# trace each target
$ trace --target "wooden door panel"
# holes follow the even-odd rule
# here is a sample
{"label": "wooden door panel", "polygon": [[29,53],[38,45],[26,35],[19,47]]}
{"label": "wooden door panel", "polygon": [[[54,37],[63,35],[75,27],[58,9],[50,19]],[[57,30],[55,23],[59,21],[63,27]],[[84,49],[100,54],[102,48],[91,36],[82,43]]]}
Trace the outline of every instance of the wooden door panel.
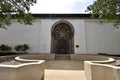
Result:
{"label": "wooden door panel", "polygon": [[58,53],[68,53],[68,44],[66,39],[59,39],[58,42]]}

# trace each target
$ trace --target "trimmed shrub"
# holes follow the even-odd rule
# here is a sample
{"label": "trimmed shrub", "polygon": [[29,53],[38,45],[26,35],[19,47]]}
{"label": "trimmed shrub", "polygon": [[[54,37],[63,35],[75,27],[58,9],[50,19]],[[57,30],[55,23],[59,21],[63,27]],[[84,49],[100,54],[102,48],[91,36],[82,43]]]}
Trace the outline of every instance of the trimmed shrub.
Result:
{"label": "trimmed shrub", "polygon": [[19,53],[26,53],[26,52],[29,48],[30,47],[26,44],[22,44],[24,45],[19,45],[15,46],[15,50]]}
{"label": "trimmed shrub", "polygon": [[0,47],[0,51],[8,52],[12,50],[13,49],[9,46],[4,44],[1,44]]}

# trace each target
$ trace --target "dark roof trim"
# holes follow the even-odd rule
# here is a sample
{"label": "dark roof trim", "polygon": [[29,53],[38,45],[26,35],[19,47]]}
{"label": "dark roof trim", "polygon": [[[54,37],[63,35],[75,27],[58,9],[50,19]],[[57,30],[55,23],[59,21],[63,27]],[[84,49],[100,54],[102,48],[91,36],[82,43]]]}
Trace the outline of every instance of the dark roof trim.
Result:
{"label": "dark roof trim", "polygon": [[76,18],[80,19],[78,18],[82,19],[87,18],[91,18],[91,14],[32,14],[34,17],[39,18],[44,18],[48,19],[51,18],[49,19],[54,18],[52,19],[57,18],[75,18],[76,20]]}

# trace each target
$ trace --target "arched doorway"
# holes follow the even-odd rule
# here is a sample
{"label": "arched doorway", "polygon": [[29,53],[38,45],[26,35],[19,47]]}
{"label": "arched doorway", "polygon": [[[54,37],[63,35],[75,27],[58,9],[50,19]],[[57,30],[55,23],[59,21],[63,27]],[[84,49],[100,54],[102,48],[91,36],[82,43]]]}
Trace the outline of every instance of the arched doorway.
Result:
{"label": "arched doorway", "polygon": [[51,35],[52,39],[51,37],[52,40],[51,41],[51,53],[64,54],[74,53],[74,29],[72,25],[72,24],[67,21],[63,20],[61,20],[57,22],[52,26]]}

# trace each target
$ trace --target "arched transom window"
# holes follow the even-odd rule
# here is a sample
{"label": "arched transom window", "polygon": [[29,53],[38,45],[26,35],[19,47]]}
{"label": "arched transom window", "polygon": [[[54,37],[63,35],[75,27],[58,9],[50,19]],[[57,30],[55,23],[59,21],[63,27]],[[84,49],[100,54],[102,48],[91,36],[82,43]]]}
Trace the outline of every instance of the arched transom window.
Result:
{"label": "arched transom window", "polygon": [[54,38],[57,39],[70,39],[71,32],[69,31],[71,31],[69,26],[66,24],[62,23],[58,25],[57,25],[54,31]]}

